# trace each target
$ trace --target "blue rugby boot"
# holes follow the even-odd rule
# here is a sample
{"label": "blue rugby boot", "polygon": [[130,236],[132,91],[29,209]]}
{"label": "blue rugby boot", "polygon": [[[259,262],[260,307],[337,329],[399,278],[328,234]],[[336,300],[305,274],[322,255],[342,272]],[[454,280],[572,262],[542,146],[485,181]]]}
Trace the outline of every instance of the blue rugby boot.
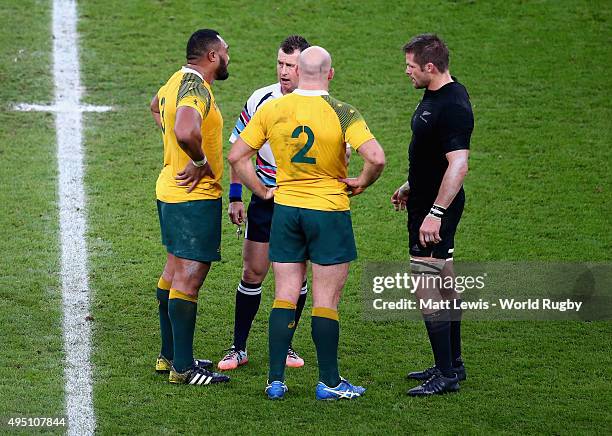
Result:
{"label": "blue rugby boot", "polygon": [[317,384],[315,394],[317,400],[323,400],[354,399],[363,396],[363,395],[367,389],[361,386],[355,386],[342,377],[339,385],[335,387],[329,387],[322,382],[321,381]]}
{"label": "blue rugby boot", "polygon": [[279,400],[283,399],[285,394],[288,390],[288,388],[284,382],[280,381],[274,381],[267,384],[266,389],[265,387],[265,392],[270,400]]}

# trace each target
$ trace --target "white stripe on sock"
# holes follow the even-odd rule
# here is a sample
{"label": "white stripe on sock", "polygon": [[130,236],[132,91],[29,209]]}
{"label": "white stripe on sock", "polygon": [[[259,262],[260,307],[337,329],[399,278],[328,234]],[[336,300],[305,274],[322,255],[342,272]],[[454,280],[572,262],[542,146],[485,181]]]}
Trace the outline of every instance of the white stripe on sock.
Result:
{"label": "white stripe on sock", "polygon": [[239,284],[237,288],[237,291],[243,294],[248,295],[257,295],[261,294],[262,290],[262,287],[260,286],[257,288],[249,288],[245,287],[241,284]]}

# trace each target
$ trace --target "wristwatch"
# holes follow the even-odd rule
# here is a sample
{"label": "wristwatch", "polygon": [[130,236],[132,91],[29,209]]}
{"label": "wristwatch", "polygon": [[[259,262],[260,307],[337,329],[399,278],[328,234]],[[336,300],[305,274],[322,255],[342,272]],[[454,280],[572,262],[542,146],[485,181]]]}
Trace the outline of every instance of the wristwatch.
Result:
{"label": "wristwatch", "polygon": [[200,167],[204,166],[207,162],[207,159],[205,155],[203,159],[198,161],[192,160],[193,165],[196,167]]}

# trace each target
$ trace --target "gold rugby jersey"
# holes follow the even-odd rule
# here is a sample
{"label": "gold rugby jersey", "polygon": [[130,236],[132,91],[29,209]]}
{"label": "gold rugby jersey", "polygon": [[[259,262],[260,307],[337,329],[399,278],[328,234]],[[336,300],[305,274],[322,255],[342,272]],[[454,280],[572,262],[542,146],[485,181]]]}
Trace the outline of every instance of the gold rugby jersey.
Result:
{"label": "gold rugby jersey", "polygon": [[[159,200],[169,203],[179,203],[193,200],[210,199],[216,199],[222,196],[221,180],[223,171],[223,161],[222,138],[223,121],[222,116],[217,106],[210,86],[197,71],[185,67],[173,74],[166,84],[158,91],[159,108],[161,116],[164,149],[163,168],[158,178],[156,186],[156,195]],[[175,121],[177,108],[183,106],[191,107],[198,111],[202,119],[201,129],[202,139],[202,149],[207,158],[215,177],[204,177],[192,192],[187,193],[188,186],[179,186],[175,177],[191,160],[178,144],[174,131]]]}
{"label": "gold rugby jersey", "polygon": [[355,108],[330,96],[326,91],[311,91],[297,89],[292,93],[269,102],[258,110],[239,136],[253,149],[260,149],[265,142],[269,140],[277,165],[277,181],[278,189],[275,193],[274,200],[278,204],[309,209],[328,211],[342,211],[350,209],[347,187],[337,179],[347,177],[347,168],[345,164],[346,143],[350,144],[356,150],[365,142],[374,138],[361,115]]}

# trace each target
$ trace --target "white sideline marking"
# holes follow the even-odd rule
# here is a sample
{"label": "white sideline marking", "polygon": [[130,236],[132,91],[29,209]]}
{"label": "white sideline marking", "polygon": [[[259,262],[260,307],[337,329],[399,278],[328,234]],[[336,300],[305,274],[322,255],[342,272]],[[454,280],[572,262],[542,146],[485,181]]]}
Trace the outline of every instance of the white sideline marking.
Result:
{"label": "white sideline marking", "polygon": [[59,173],[59,202],[62,264],[61,269],[64,316],[63,324],[66,359],[65,373],[66,385],[66,411],[68,419],[68,435],[94,434],[95,420],[92,397],[92,378],[90,361],[91,347],[90,342],[91,330],[86,317],[89,311],[89,290],[87,264],[85,198],[83,184],[82,112],[73,108],[80,108],[81,89],[76,26],[77,22],[76,2],[72,0],[53,0],[53,17],[55,102],[58,107],[73,107],[71,111],[56,111],[57,157]]}
{"label": "white sideline marking", "polygon": [[91,329],[86,318],[89,313],[89,290],[87,262],[85,196],[83,185],[82,112],[103,112],[113,109],[107,106],[80,105],[81,94],[80,71],[78,54],[77,13],[75,0],[54,0],[52,29],[53,41],[53,68],[55,87],[55,103],[50,105],[30,104],[20,104],[13,106],[17,111],[45,111],[55,113],[57,145],[59,213],[60,223],[62,296],[64,316],[63,321],[64,347],[66,356],[65,369],[66,412],[68,420],[68,435],[93,435],[95,431],[95,417],[92,398],[92,379],[90,359],[91,349]]}

